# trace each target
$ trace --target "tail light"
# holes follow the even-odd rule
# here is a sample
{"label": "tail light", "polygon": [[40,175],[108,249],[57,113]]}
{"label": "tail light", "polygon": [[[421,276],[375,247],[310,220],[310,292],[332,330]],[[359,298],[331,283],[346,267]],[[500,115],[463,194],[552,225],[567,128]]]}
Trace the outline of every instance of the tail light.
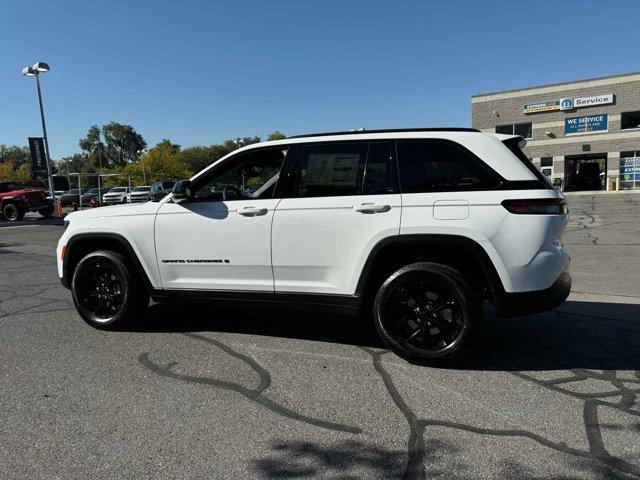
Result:
{"label": "tail light", "polygon": [[543,215],[551,215],[568,214],[568,209],[564,199],[519,199],[515,200],[504,200],[501,205],[511,213],[516,214]]}

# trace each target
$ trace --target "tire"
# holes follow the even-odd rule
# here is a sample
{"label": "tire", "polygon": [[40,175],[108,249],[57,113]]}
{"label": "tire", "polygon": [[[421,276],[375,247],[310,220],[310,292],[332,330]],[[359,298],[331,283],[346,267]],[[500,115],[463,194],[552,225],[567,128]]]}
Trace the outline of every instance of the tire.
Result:
{"label": "tire", "polygon": [[458,271],[446,265],[424,262],[407,265],[394,272],[380,287],[375,298],[373,309],[374,324],[379,335],[385,344],[397,354],[411,361],[438,366],[451,366],[462,365],[472,354],[484,325],[481,301]]}
{"label": "tire", "polygon": [[54,212],[54,207],[53,203],[51,203],[46,207],[38,210],[38,212],[41,216],[46,217],[47,217],[51,216]]}
{"label": "tire", "polygon": [[6,220],[11,222],[18,221],[22,220],[24,218],[25,212],[17,205],[13,203],[7,203],[3,209],[3,214]]}
{"label": "tire", "polygon": [[105,329],[120,327],[138,320],[142,320],[146,308],[149,302],[149,298],[135,272],[131,271],[123,255],[107,250],[99,250],[88,254],[80,260],[73,273],[71,288],[74,303],[79,314],[87,323],[96,328]]}

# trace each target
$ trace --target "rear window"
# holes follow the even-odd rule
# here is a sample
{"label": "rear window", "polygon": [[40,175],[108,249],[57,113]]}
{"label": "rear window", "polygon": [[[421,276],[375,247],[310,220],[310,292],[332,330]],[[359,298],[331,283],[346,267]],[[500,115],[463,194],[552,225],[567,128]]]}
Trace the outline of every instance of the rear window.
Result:
{"label": "rear window", "polygon": [[522,150],[520,144],[524,139],[517,137],[516,137],[505,140],[502,142],[536,177],[536,178],[542,182],[544,186],[552,189],[553,187],[548,178],[539,170],[535,166]]}
{"label": "rear window", "polygon": [[401,141],[397,142],[398,154],[398,162],[400,174],[400,185],[403,193],[413,193],[443,191],[458,191],[494,188],[498,185],[498,179],[493,172],[480,161],[470,152],[456,143],[447,140],[431,139],[412,141]]}

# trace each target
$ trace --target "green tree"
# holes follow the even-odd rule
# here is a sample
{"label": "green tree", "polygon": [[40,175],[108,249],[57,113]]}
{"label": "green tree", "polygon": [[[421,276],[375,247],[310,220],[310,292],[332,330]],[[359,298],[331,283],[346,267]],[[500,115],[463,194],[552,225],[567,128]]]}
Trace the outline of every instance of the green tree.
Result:
{"label": "green tree", "polygon": [[148,185],[156,181],[163,180],[177,180],[190,177],[192,173],[180,158],[180,147],[165,139],[140,157],[138,161],[129,164],[122,169],[123,173],[131,177],[132,184],[142,184],[144,181]]}
{"label": "green tree", "polygon": [[10,161],[14,168],[19,166],[23,164],[28,164],[30,160],[30,152],[27,146],[10,145],[0,144],[0,162]]}
{"label": "green tree", "polygon": [[275,130],[277,131],[275,131],[268,135],[267,140],[270,141],[286,139],[287,138],[285,134],[281,133],[282,132]]}
{"label": "green tree", "polygon": [[138,159],[147,145],[142,136],[131,126],[114,122],[110,123],[102,127],[102,133],[105,145],[105,155],[109,166],[123,166]]}
{"label": "green tree", "polygon": [[102,139],[101,131],[98,125],[92,125],[89,129],[85,137],[79,140],[79,145],[81,149],[96,167],[101,167],[106,163],[105,154],[105,145]]}

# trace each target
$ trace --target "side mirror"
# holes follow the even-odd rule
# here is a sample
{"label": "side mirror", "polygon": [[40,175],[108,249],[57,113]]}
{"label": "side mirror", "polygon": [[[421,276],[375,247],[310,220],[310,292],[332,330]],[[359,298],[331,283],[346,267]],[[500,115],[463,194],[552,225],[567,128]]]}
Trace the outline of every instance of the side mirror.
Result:
{"label": "side mirror", "polygon": [[173,188],[172,193],[172,198],[174,202],[179,203],[185,200],[191,199],[191,180],[181,180],[176,182]]}

